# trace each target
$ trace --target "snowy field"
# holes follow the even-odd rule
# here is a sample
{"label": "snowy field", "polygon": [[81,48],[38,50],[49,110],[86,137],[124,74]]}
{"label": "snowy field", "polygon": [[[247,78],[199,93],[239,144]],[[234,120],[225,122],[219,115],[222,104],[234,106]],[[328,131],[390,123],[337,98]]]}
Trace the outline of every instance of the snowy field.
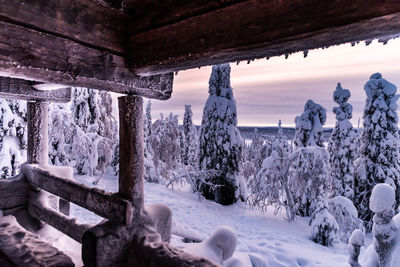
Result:
{"label": "snowy field", "polygon": [[[250,252],[262,255],[271,267],[286,266],[322,266],[326,267],[333,266],[348,266],[347,259],[346,244],[341,243],[329,248],[316,244],[309,239],[311,229],[308,224],[308,218],[297,218],[295,222],[288,223],[280,214],[274,216],[272,212],[263,214],[255,210],[249,210],[242,202],[231,206],[222,206],[204,199],[199,200],[198,196],[191,193],[184,189],[167,189],[164,185],[145,183],[145,199],[147,204],[163,203],[169,206],[173,212],[173,231],[183,231],[189,233],[189,229],[194,232],[200,237],[207,238],[217,228],[222,225],[228,226],[235,230],[238,236],[238,242],[236,253],[246,253]],[[80,258],[80,245],[67,237],[60,237],[54,234],[50,235],[46,228],[43,233],[56,245],[70,255],[78,266],[82,265]],[[94,223],[100,222],[101,218],[72,204],[71,216],[77,217],[79,222]],[[100,180],[98,187],[115,192],[118,185],[116,177],[109,176]],[[92,186],[93,178],[86,176],[76,176],[79,182]],[[394,251],[395,262],[394,266],[400,266],[400,251]],[[183,244],[178,237],[174,236],[171,243],[178,247]],[[368,246],[371,242],[371,237],[366,237]],[[361,259],[362,263],[365,249],[362,248]]]}

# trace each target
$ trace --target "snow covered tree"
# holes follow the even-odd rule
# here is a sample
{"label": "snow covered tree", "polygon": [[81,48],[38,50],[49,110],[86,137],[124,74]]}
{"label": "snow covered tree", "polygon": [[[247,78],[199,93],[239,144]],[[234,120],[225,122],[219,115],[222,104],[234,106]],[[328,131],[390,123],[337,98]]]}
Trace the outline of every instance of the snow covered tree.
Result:
{"label": "snow covered tree", "polygon": [[152,126],[151,109],[151,102],[149,99],[146,106],[146,110],[144,116],[144,138],[147,149],[150,147],[149,143],[149,139],[152,133],[152,129],[151,131]]}
{"label": "snow covered tree", "polygon": [[27,137],[27,118],[26,101],[0,99],[0,173],[0,178],[9,178],[17,174],[19,171],[20,164],[26,161]]}
{"label": "snow covered tree", "polygon": [[323,194],[318,196],[318,200],[316,208],[314,212],[311,217],[310,223],[312,230],[312,235],[311,237],[313,241],[319,244],[326,246],[331,246],[338,241],[337,234],[338,236],[339,227],[334,217],[329,212],[327,206],[327,202],[325,197]]}
{"label": "snow covered tree", "polygon": [[347,249],[349,253],[349,263],[351,267],[361,267],[361,266],[358,261],[358,258],[360,254],[361,248],[364,244],[364,232],[359,229],[355,229],[350,236]]}
{"label": "snow covered tree", "polygon": [[289,155],[290,151],[288,142],[279,135],[273,142],[271,155],[264,159],[261,169],[253,179],[250,179],[248,185],[251,190],[251,194],[248,200],[251,206],[265,210],[272,205],[275,207],[275,212],[278,212],[284,206],[288,220],[293,220],[295,216],[295,211],[292,192],[289,187],[288,182]]}
{"label": "snow covered tree", "polygon": [[396,191],[396,209],[399,202],[399,173],[400,169],[399,164],[398,131],[397,101],[399,97],[396,93],[397,87],[381,77],[380,73],[374,73],[364,87],[367,97],[363,118],[364,118],[363,127],[360,139],[361,145],[359,151],[360,156],[355,162],[355,184],[354,201],[355,205],[358,209],[360,217],[364,222],[368,232],[371,228],[372,213],[369,209],[369,200],[373,187],[379,183],[389,183]]}
{"label": "snow covered tree", "polygon": [[49,151],[50,161],[56,165],[67,165],[73,167],[77,174],[102,175],[112,160],[113,153],[117,138],[118,133],[117,124],[112,114],[112,99],[110,93],[83,88],[74,88],[72,96],[73,97],[69,112],[69,105],[51,104],[49,135]]}
{"label": "snow covered tree", "polygon": [[357,210],[353,204],[351,200],[346,197],[342,196],[337,196],[332,198],[328,202],[328,210],[334,217],[339,226],[339,239],[344,242],[347,243],[350,236],[354,231],[355,229],[359,229],[363,232],[365,232],[365,227],[364,229],[363,222],[358,218],[358,214]]}
{"label": "snow covered tree", "polygon": [[157,177],[162,177],[166,182],[172,178],[172,171],[178,169],[180,166],[180,154],[181,150],[180,145],[180,133],[177,122],[177,117],[172,115],[166,118],[161,114],[160,118],[153,123],[152,128],[152,133],[150,139],[151,148],[154,154],[153,157],[154,165],[157,172]]}
{"label": "snow covered tree", "polygon": [[331,178],[329,174],[329,154],[323,146],[322,133],[322,126],[326,120],[326,110],[321,106],[309,99],[305,105],[303,114],[295,118],[296,126],[294,142],[296,148],[290,156],[290,165],[288,181],[289,187],[293,193],[294,202],[296,206],[297,213],[302,216],[310,216],[316,208],[317,202],[317,197],[321,195],[327,195],[331,189]]}
{"label": "snow covered tree", "polygon": [[328,151],[330,155],[330,171],[333,182],[333,196],[344,196],[352,200],[354,196],[354,161],[357,157],[357,140],[357,136],[350,121],[349,121],[352,117],[352,105],[347,102],[351,95],[349,89],[342,89],[342,88],[339,82],[333,96],[333,100],[340,106],[332,108],[337,120],[328,143]]}
{"label": "snow covered tree", "polygon": [[373,220],[373,224],[372,231],[374,238],[373,242],[375,250],[378,255],[378,259],[379,267],[390,267],[392,253],[395,247],[397,231],[398,230],[393,220],[395,213],[394,207],[396,202],[394,189],[390,185],[383,183],[379,183],[373,188],[369,205],[371,210],[375,213]]}
{"label": "snow covered tree", "polygon": [[202,123],[200,132],[199,157],[200,168],[203,170],[219,170],[222,174],[208,182],[219,185],[215,190],[209,185],[200,181],[196,189],[204,195],[207,199],[211,199],[223,205],[229,205],[236,202],[244,189],[242,179],[239,174],[240,170],[239,165],[242,158],[243,140],[237,127],[237,117],[236,104],[230,83],[230,68],[229,64],[213,65],[211,75],[209,81],[209,95],[203,111]]}
{"label": "snow covered tree", "polygon": [[[243,150],[244,150],[243,154],[243,158],[241,170],[244,178],[248,181],[254,178],[262,166],[263,161],[266,157],[270,155],[271,149],[267,149],[267,147],[264,147],[264,143],[266,143],[264,136],[262,136],[257,128],[255,128],[253,134],[250,144],[245,144]],[[268,138],[267,146],[271,146],[270,138]]]}
{"label": "snow covered tree", "polygon": [[193,114],[190,105],[185,105],[185,111],[183,121],[183,131],[185,139],[185,147],[184,145],[185,150],[184,154],[183,163],[190,166],[194,169],[197,169],[198,149],[198,140],[197,131],[192,121],[192,116]]}
{"label": "snow covered tree", "polygon": [[300,147],[315,146],[323,147],[323,130],[322,126],[326,123],[326,109],[320,105],[315,103],[311,100],[308,100],[304,107],[304,111],[301,115],[296,117],[295,120],[296,127],[294,139],[294,144],[296,148]]}

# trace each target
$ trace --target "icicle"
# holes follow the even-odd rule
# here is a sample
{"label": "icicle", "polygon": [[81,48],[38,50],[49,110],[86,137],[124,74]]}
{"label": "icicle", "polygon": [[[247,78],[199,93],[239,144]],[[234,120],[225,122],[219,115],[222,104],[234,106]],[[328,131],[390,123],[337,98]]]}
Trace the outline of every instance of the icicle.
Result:
{"label": "icicle", "polygon": [[238,61],[237,60],[236,65],[239,65],[240,61]]}
{"label": "icicle", "polygon": [[371,44],[372,40],[373,39],[368,39],[370,40],[365,40],[365,45],[368,46]]}
{"label": "icicle", "polygon": [[250,64],[251,60],[249,60],[248,59],[247,64]]}
{"label": "icicle", "polygon": [[305,59],[308,55],[309,51],[310,50],[304,50],[303,53]]}
{"label": "icicle", "polygon": [[175,74],[176,77],[178,75],[178,71],[175,71],[174,75]]}
{"label": "icicle", "polygon": [[351,42],[351,46],[354,47],[356,44],[356,42]]}
{"label": "icicle", "polygon": [[270,58],[270,56],[268,56],[267,55],[266,60],[269,60]]}
{"label": "icicle", "polygon": [[289,55],[287,52],[285,55],[285,59],[288,59]]}

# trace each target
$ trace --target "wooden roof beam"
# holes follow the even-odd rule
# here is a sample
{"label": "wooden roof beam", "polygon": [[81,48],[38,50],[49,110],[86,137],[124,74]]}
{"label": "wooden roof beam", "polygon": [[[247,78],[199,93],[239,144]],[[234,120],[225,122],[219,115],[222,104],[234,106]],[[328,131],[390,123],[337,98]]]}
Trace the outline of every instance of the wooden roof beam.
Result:
{"label": "wooden roof beam", "polygon": [[0,75],[46,83],[85,87],[125,94],[140,95],[148,98],[167,99],[171,96],[173,83],[173,73],[144,77],[136,75],[127,67],[125,60],[125,40],[129,37],[128,33],[130,17],[107,5],[90,0],[18,0],[14,1],[0,0]]}
{"label": "wooden roof beam", "polygon": [[[25,80],[6,77],[0,77],[0,98],[11,99],[17,99],[21,100],[34,101],[36,100],[53,102],[68,103],[71,99],[71,88],[63,88],[55,90],[46,90],[46,91],[34,89],[34,85],[35,83]],[[44,83],[39,85],[44,86]]]}
{"label": "wooden roof beam", "polygon": [[[400,32],[400,1],[355,0],[351,1],[343,0],[318,1],[312,0],[282,0],[278,1],[256,0],[250,0],[229,5],[203,14],[194,16],[169,24],[136,33],[134,24],[130,42],[130,64],[137,74],[156,74],[221,63],[282,55],[349,42],[353,42],[389,36],[398,36]],[[163,15],[158,15],[162,21]],[[193,1],[198,3],[203,1]],[[157,18],[152,19],[157,22]]]}

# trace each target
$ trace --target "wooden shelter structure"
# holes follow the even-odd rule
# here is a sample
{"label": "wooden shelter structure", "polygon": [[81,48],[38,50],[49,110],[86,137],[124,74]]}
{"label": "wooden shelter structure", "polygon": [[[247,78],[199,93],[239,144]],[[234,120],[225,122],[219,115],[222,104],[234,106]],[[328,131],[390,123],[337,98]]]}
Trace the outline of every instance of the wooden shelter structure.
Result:
{"label": "wooden shelter structure", "polygon": [[[167,225],[170,218],[168,207],[155,207],[164,211],[164,218],[155,216],[154,209],[145,208],[143,200],[143,168],[142,97],[164,100],[172,96],[173,72],[206,65],[276,56],[349,42],[379,39],[385,41],[400,35],[400,0],[328,0],[324,1],[306,0],[163,0],[0,0],[0,77],[0,97],[28,100],[28,161],[22,168],[22,173],[10,180],[0,182],[0,209],[10,214],[16,214],[22,210],[33,218],[49,224],[82,243],[82,255],[85,266],[216,266],[212,262],[183,253],[168,244],[170,232],[157,226]],[[70,86],[78,86],[124,94],[119,99],[120,157],[119,193],[113,194],[84,186],[46,170],[47,158],[47,102],[65,102],[70,100]],[[75,203],[104,217],[105,221],[96,226],[80,225],[68,216],[68,201]],[[61,198],[60,212],[44,205],[44,190]],[[10,234],[9,225],[0,225],[0,236]],[[1,245],[0,250],[18,264],[18,259],[13,259]],[[67,260],[58,266],[68,266],[72,263]]]}

